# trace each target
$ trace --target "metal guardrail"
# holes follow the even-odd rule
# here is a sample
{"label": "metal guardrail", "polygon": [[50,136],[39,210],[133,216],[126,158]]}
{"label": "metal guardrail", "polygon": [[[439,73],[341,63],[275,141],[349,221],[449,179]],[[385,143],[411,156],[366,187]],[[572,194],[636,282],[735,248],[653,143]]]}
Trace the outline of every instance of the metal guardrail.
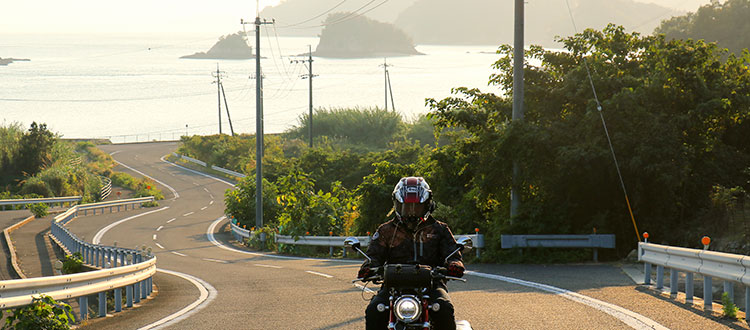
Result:
{"label": "metal guardrail", "polygon": [[734,301],[734,284],[745,286],[745,312],[747,316],[750,311],[750,256],[746,256],[727,253],[654,244],[641,242],[638,246],[638,260],[644,263],[645,278],[643,283],[651,285],[651,276],[652,264],[657,266],[656,288],[660,290],[664,288],[664,268],[670,269],[670,294],[677,294],[678,288],[679,272],[685,272],[685,288],[686,302],[692,305],[694,294],[694,273],[703,275],[704,301],[704,310],[711,311],[713,294],[712,285],[712,279],[716,278],[724,281],[724,290],[732,301]]}
{"label": "metal guardrail", "polygon": [[76,206],[55,217],[51,224],[51,237],[67,254],[80,253],[85,264],[101,270],[75,274],[4,281],[0,281],[0,309],[18,307],[30,304],[34,295],[45,294],[55,299],[65,299],[78,298],[80,309],[80,319],[86,319],[88,315],[88,295],[98,293],[98,316],[103,317],[107,315],[106,292],[114,290],[115,313],[122,311],[122,288],[126,288],[126,307],[131,307],[152,293],[152,277],[156,271],[156,258],[150,251],[98,245],[83,241],[68,230],[64,225],[74,219],[82,208],[92,209],[139,204],[153,200],[153,197],[142,198]]}
{"label": "metal guardrail", "polygon": [[53,206],[56,204],[62,206],[67,202],[69,206],[73,203],[78,203],[82,200],[82,196],[69,196],[67,197],[40,198],[22,199],[4,199],[0,200],[0,210],[5,210],[6,206],[10,206],[21,205],[24,209],[26,204],[33,204],[44,203]]}
{"label": "metal guardrail", "polygon": [[[293,236],[276,234],[274,242],[283,244],[296,245],[321,246],[329,246],[331,256],[335,247],[343,247],[346,237],[338,236],[298,236],[296,240]],[[477,257],[481,256],[481,249],[484,248],[484,234],[475,234],[473,235],[453,235],[457,239],[464,237],[468,237],[472,239],[474,248],[475,248]],[[230,221],[232,233],[235,239],[239,241],[252,235],[251,231],[242,228],[236,225],[234,221]],[[371,236],[356,236],[360,242],[361,246],[365,247],[369,245]],[[346,249],[344,249],[343,255],[346,256]]]}
{"label": "metal guardrail", "polygon": [[534,247],[553,248],[593,248],[593,261],[598,262],[598,248],[615,248],[615,234],[592,234],[590,235],[501,235],[501,249]]}
{"label": "metal guardrail", "polygon": [[[236,177],[240,178],[244,178],[247,176],[246,175],[238,172],[226,169],[213,165],[212,164],[210,168],[219,172]],[[173,153],[173,155],[179,158],[184,159],[190,162],[200,165],[204,167],[208,167],[206,162],[201,161],[187,156],[181,155],[177,153]]]}

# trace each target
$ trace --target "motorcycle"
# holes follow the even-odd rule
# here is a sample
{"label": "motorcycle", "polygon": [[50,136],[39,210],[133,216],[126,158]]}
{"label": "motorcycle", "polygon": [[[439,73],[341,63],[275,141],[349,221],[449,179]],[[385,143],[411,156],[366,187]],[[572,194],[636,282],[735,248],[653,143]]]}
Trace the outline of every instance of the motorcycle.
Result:
{"label": "motorcycle", "polygon": [[[389,293],[389,305],[377,304],[377,311],[382,312],[389,311],[389,321],[387,329],[392,330],[418,329],[427,330],[433,329],[429,312],[438,312],[441,306],[437,303],[429,304],[430,297],[428,293],[433,286],[433,281],[454,280],[466,282],[463,278],[447,276],[445,267],[437,267],[433,270],[431,266],[415,264],[386,264],[382,266],[371,268],[372,276],[365,278],[356,278],[352,283],[359,281],[364,283],[369,282],[382,285]],[[470,249],[474,246],[471,238],[463,237],[457,241],[458,247],[445,258],[446,263],[454,254],[465,249]],[[345,239],[344,246],[356,250],[372,263],[372,259],[362,250],[359,240],[353,236]],[[472,330],[468,321],[456,321],[456,330]]]}

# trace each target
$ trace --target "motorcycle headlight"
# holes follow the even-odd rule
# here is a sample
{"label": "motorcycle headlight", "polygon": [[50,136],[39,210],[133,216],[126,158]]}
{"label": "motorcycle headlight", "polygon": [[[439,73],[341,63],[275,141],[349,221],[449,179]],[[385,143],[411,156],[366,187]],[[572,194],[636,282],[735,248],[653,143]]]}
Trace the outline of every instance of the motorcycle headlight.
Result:
{"label": "motorcycle headlight", "polygon": [[407,323],[411,322],[415,320],[420,317],[421,311],[421,306],[418,299],[415,297],[410,295],[406,295],[401,297],[397,299],[394,305],[395,313],[398,319],[402,321]]}

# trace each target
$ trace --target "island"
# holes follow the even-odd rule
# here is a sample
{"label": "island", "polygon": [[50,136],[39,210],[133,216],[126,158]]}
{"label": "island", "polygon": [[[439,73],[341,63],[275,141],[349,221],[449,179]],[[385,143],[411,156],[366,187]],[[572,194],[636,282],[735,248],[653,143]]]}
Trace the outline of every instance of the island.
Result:
{"label": "island", "polygon": [[236,33],[220,37],[217,43],[212,46],[207,52],[200,52],[190,55],[186,55],[179,58],[192,59],[250,59],[255,58],[252,47],[248,45],[243,32],[238,32]]}
{"label": "island", "polygon": [[321,57],[346,58],[383,57],[419,55],[423,55],[415,49],[411,38],[404,32],[392,24],[377,21],[351,13],[336,13],[328,16],[320,36],[320,40],[314,55]]}
{"label": "island", "polygon": [[21,61],[30,61],[30,59],[26,59],[8,58],[1,58],[0,56],[0,66],[6,66],[14,62]]}

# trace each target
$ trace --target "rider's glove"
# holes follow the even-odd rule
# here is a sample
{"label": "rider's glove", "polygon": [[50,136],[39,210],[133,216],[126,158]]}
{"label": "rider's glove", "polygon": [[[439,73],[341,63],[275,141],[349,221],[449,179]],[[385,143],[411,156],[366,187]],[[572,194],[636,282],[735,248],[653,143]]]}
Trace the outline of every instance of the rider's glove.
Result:
{"label": "rider's glove", "polygon": [[464,273],[464,268],[462,264],[462,263],[455,261],[448,263],[447,270],[447,274],[448,276],[457,277],[462,277]]}
{"label": "rider's glove", "polygon": [[372,274],[369,266],[366,266],[364,265],[359,269],[357,278],[366,278],[372,276]]}

